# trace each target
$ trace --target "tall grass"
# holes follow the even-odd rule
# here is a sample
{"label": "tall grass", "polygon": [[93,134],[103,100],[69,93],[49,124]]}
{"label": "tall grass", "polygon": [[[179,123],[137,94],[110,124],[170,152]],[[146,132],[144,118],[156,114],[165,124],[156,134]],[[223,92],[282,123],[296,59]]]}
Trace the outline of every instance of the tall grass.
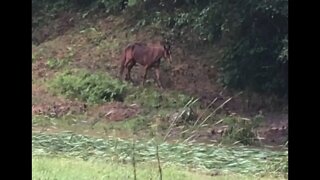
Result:
{"label": "tall grass", "polygon": [[[168,163],[172,163],[194,169],[198,169],[210,171],[217,171],[223,173],[238,173],[256,175],[273,174],[276,176],[282,176],[288,173],[288,151],[276,152],[268,150],[243,147],[218,147],[214,145],[194,144],[178,144],[160,143],[158,151],[161,161]],[[120,139],[109,138],[108,140],[92,138],[85,136],[68,133],[56,134],[49,134],[33,133],[32,147],[33,155],[61,155],[65,157],[75,157],[87,160],[103,161],[128,162],[132,161],[132,142]],[[139,163],[147,161],[157,163],[156,155],[157,151],[155,142],[152,140],[146,142],[136,141],[135,146],[135,162]]]}

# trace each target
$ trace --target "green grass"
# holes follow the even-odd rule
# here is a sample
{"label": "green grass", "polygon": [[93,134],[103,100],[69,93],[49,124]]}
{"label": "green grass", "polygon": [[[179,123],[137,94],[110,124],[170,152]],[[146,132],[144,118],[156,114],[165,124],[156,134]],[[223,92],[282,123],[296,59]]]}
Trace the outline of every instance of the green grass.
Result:
{"label": "green grass", "polygon": [[113,137],[130,138],[134,134],[139,136],[139,138],[143,139],[148,138],[152,138],[163,139],[163,135],[160,135],[165,133],[169,125],[163,122],[153,121],[152,117],[158,119],[160,118],[143,115],[139,115],[128,119],[124,121],[111,121],[106,123],[104,119],[94,119],[99,121],[94,124],[94,120],[87,120],[91,118],[85,115],[81,114],[76,114],[74,115],[65,115],[61,117],[57,118],[47,116],[43,115],[34,115],[32,119],[32,124],[34,129],[40,131],[55,131],[53,132],[70,131],[86,135],[93,135],[98,137],[115,136]]}
{"label": "green grass", "polygon": [[79,129],[81,130],[86,129],[90,126],[84,126],[86,125],[82,122],[86,120],[86,116],[81,114],[77,114],[73,115],[74,114],[68,114],[70,115],[65,115],[61,117],[57,118],[44,115],[34,115],[32,118],[32,125],[35,127],[52,127],[62,129],[66,129],[70,128],[73,130]]}
{"label": "green grass", "polygon": [[[287,151],[281,152],[277,152],[268,150],[243,147],[219,147],[215,145],[193,144],[177,144],[159,143],[159,154],[162,162],[172,163],[187,168],[199,169],[210,172],[216,171],[222,173],[236,173],[261,176],[266,175],[283,176],[287,174],[288,160]],[[132,141],[120,139],[110,138],[106,139],[96,138],[81,135],[66,133],[53,134],[35,133],[33,136],[32,145],[33,155],[56,155],[73,158],[80,158],[86,160],[90,160],[107,162],[111,161],[127,163],[131,163],[132,147]],[[156,142],[152,140],[148,141],[136,141],[135,150],[135,158],[137,163],[148,162],[156,162]]]}
{"label": "green grass", "polygon": [[107,128],[111,130],[125,131],[132,134],[135,132],[142,130],[144,130],[149,127],[150,120],[151,119],[146,116],[137,115],[139,116],[137,116],[124,121],[116,122],[112,122],[108,123],[108,124]]}
{"label": "green grass", "polygon": [[48,58],[47,62],[46,63],[47,66],[51,69],[58,69],[63,67],[69,65],[70,61],[70,59],[66,58],[61,59],[55,58]]}
{"label": "green grass", "polygon": [[148,118],[144,116],[137,116],[124,121],[118,121],[105,123],[103,119],[99,119],[98,123],[92,123],[95,121],[89,121],[87,116],[82,114],[78,114],[72,115],[65,115],[59,118],[51,117],[43,115],[34,115],[32,119],[32,124],[34,128],[45,130],[45,129],[61,131],[70,131],[83,134],[92,135],[92,134],[100,136],[107,136],[112,135],[110,136],[130,137],[134,134],[139,131],[140,134],[146,134],[150,127],[150,123]]}
{"label": "green grass", "polygon": [[[86,101],[90,103],[101,103],[113,100],[123,100],[127,103],[137,103],[142,106],[146,108],[152,109],[157,108],[177,108],[182,107],[192,98],[188,96],[178,92],[160,92],[153,88],[134,87],[118,80],[105,73],[101,73],[97,72],[93,73],[83,69],[73,69],[57,73],[54,79],[50,80],[48,84],[49,90],[55,93],[66,96],[68,98],[72,99],[77,98],[83,101]],[[52,67],[60,66],[53,63]],[[57,62],[56,60],[51,62]]]}
{"label": "green grass", "polygon": [[[33,156],[32,161],[32,179],[47,179],[70,180],[76,179],[79,180],[85,180],[94,179],[99,180],[108,179],[112,180],[133,179],[133,169],[132,165],[128,164],[124,164],[110,161],[106,162],[84,161],[80,159],[72,158],[53,157],[45,156]],[[219,180],[238,179],[244,179],[251,180],[257,179],[257,177],[245,175],[223,175],[213,176],[207,175],[200,173],[191,172],[184,168],[172,164],[164,163],[163,165],[162,163],[163,177],[164,180],[200,180],[208,180],[215,179]],[[159,174],[157,164],[151,163],[141,163],[136,166],[137,175],[137,179],[159,179]],[[264,179],[277,179],[269,177],[270,178],[261,178]]]}
{"label": "green grass", "polygon": [[[133,179],[133,168],[131,164],[122,164],[114,162],[103,162],[85,161],[77,159],[63,158],[41,157],[33,157],[32,161],[33,161],[32,169],[33,173],[33,179],[60,179],[58,180],[67,179],[76,179],[80,180],[99,179]],[[158,179],[158,170],[156,164],[138,164],[136,168],[137,168],[137,179]],[[165,166],[163,170],[166,172],[162,175],[164,179],[171,179],[184,180],[188,176],[179,169],[175,167],[169,166]]]}
{"label": "green grass", "polygon": [[191,99],[191,97],[178,92],[171,91],[171,92],[166,91],[164,92],[160,92],[153,88],[147,87],[133,87],[125,98],[125,102],[135,103],[139,104],[145,108],[153,109],[157,109],[162,108],[160,109],[171,108],[179,108],[184,107],[187,102]]}

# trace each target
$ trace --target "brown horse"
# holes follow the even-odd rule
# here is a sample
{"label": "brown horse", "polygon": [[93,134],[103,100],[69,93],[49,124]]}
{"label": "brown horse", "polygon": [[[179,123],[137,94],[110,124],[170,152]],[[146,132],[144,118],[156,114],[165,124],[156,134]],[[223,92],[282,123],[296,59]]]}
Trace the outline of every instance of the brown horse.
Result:
{"label": "brown horse", "polygon": [[126,80],[128,80],[132,81],[131,76],[130,74],[133,67],[137,63],[143,66],[144,68],[143,82],[141,83],[144,85],[146,79],[147,73],[148,70],[153,67],[155,68],[155,72],[158,86],[162,89],[163,89],[162,82],[161,84],[160,77],[160,62],[161,58],[163,58],[168,59],[170,64],[172,62],[170,45],[166,44],[162,42],[152,43],[154,44],[136,43],[130,44],[126,47],[122,55],[121,62],[120,74],[121,78],[125,67],[127,69]]}

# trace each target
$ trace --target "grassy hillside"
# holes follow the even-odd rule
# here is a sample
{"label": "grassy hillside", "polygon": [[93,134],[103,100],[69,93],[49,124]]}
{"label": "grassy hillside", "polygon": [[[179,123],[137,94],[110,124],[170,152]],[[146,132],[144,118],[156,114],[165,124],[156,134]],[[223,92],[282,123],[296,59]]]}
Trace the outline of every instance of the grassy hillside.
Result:
{"label": "grassy hillside", "polygon": [[[140,121],[154,121],[144,119],[160,119],[160,121],[169,121],[175,113],[181,112],[184,107],[192,98],[199,100],[190,107],[194,115],[187,118],[190,125],[204,121],[210,124],[222,119],[226,119],[228,115],[238,114],[231,121],[240,121],[243,116],[256,120],[260,113],[254,109],[262,105],[263,97],[253,94],[249,95],[254,99],[250,102],[239,92],[232,92],[227,89],[222,88],[220,84],[216,82],[217,72],[214,65],[208,66],[205,60],[212,58],[218,60],[221,56],[220,52],[224,50],[219,46],[212,48],[205,46],[188,51],[188,46],[176,43],[173,49],[174,64],[170,65],[165,62],[162,63],[162,80],[165,87],[164,91],[157,90],[154,80],[154,73],[150,72],[146,87],[139,86],[142,79],[141,67],[134,68],[132,74],[136,83],[130,84],[118,81],[120,51],[130,42],[137,41],[151,41],[161,39],[159,28],[150,25],[138,31],[131,31],[127,24],[126,15],[112,16],[97,13],[85,19],[73,12],[63,12],[48,26],[38,27],[33,31],[38,32],[45,28],[52,30],[62,29],[62,34],[56,38],[52,37],[38,45],[33,45],[33,109],[34,115],[48,115],[52,111],[64,111],[53,117],[60,118],[68,114],[80,115],[99,122],[101,118],[107,120],[121,120],[138,115]],[[280,133],[273,135],[271,128],[282,128],[282,124],[286,122],[280,113],[263,113],[262,136],[269,136],[276,137],[276,142],[285,143]],[[66,17],[74,19],[72,24],[64,25]],[[269,98],[272,107],[277,107],[273,100]],[[213,127],[209,127],[201,131],[211,131]],[[215,134],[208,135],[216,139]],[[189,129],[189,127],[185,127],[182,131]],[[218,132],[223,131],[218,126]],[[70,112],[66,109],[75,109]],[[109,113],[110,118],[105,117]],[[112,110],[117,108],[118,112]],[[187,136],[193,135],[189,133]]]}
{"label": "grassy hillside", "polygon": [[[285,177],[287,172],[287,158],[286,151],[288,140],[288,123],[286,98],[280,98],[275,95],[259,93],[247,89],[242,91],[225,86],[220,81],[221,72],[219,63],[229,48],[226,44],[232,42],[232,33],[223,35],[219,41],[199,40],[197,34],[185,27],[178,34],[177,27],[171,28],[162,25],[171,14],[163,11],[157,16],[158,9],[154,9],[148,18],[144,15],[150,11],[136,12],[137,5],[128,8],[124,11],[112,10],[106,13],[106,7],[114,6],[85,6],[81,7],[59,1],[33,11],[32,72],[32,107],[33,153],[33,179],[56,179],[87,179],[132,178],[131,159],[125,162],[120,159],[110,162],[106,157],[110,155],[106,150],[102,152],[94,145],[97,141],[89,138],[99,138],[98,143],[114,142],[108,137],[121,138],[124,143],[122,148],[129,149],[128,142],[134,138],[140,148],[144,148],[143,143],[151,139],[164,146],[160,151],[163,163],[164,179],[180,178],[201,179],[221,178],[226,179],[242,178],[247,179],[264,178],[269,179]],[[119,77],[119,61],[122,50],[129,43],[136,41],[148,42],[171,38],[173,64],[169,64],[165,61],[161,62],[161,79],[164,85],[164,90],[158,89],[155,83],[153,70],[149,73],[146,87],[141,87],[142,71],[140,66],[135,67],[132,72],[134,83],[123,82]],[[150,151],[154,151],[152,146],[144,155],[142,151],[137,152],[137,168],[138,178],[158,178],[157,166],[147,158]],[[120,144],[112,144],[111,149],[120,148],[111,155],[119,158],[132,150],[122,151]],[[175,20],[183,25],[191,15],[182,15],[187,8],[181,6],[182,10]],[[272,152],[249,148],[252,146],[274,148],[281,151],[269,156]],[[71,142],[72,137],[61,138],[67,130],[79,135],[75,142]],[[223,146],[234,146],[241,145],[241,149],[229,150]],[[193,152],[185,152],[185,144],[189,144]],[[139,4],[143,10],[149,4]],[[96,162],[97,156],[105,162]],[[186,169],[182,164],[191,164]],[[231,161],[239,160],[234,165]],[[74,170],[74,166],[80,167]]]}

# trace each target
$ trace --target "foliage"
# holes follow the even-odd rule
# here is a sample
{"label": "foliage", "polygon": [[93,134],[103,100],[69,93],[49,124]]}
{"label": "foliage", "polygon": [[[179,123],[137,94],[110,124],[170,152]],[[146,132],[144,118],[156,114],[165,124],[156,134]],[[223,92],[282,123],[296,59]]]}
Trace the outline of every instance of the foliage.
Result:
{"label": "foliage", "polygon": [[84,70],[71,70],[64,72],[60,73],[48,84],[52,90],[69,98],[78,98],[84,101],[95,103],[100,103],[112,100],[121,100],[123,97],[125,91],[126,85],[117,80],[112,78],[108,75],[100,73],[94,73],[94,74]]}
{"label": "foliage", "polygon": [[124,7],[126,5],[122,4],[124,3],[124,0],[99,0],[98,2],[104,5],[104,9],[105,8],[107,13],[110,12],[114,12],[121,11]]}
{"label": "foliage", "polygon": [[118,9],[120,0],[32,0],[32,27],[33,29],[44,25],[49,23],[51,19],[52,20],[56,18],[59,12],[64,12],[71,9],[83,10],[87,11],[83,17],[88,14],[88,10],[93,10],[97,9],[101,7],[105,8],[107,13],[108,11]]}
{"label": "foliage", "polygon": [[221,70],[223,74],[221,78],[222,83],[231,87],[243,89],[248,89],[259,92],[276,94],[280,96],[285,96],[288,92],[288,84],[287,80],[288,72],[288,41],[287,37],[288,29],[288,0],[273,0],[271,1],[250,1],[246,3],[239,3],[235,6],[244,10],[239,13],[240,17],[240,25],[238,29],[238,36],[239,38],[230,45],[224,57],[220,62]]}
{"label": "foliage", "polygon": [[135,25],[133,30],[148,25],[154,25],[160,27],[164,37],[170,39],[188,41],[191,43],[204,42],[208,44],[219,41],[223,37],[230,38],[231,42],[227,46],[224,56],[219,63],[221,70],[220,82],[227,86],[238,89],[246,89],[263,93],[276,94],[280,96],[286,96],[288,89],[287,83],[288,69],[288,0],[271,0],[267,1],[251,0],[250,1],[244,0],[237,1],[231,0],[217,0],[213,1],[191,0],[177,0],[173,1],[165,0],[77,0],[70,1],[62,0],[50,1],[46,0],[33,0],[33,25],[47,22],[46,17],[53,18],[57,11],[73,7],[80,9],[86,9],[92,11],[98,8],[103,9],[103,12],[117,14],[127,7],[128,3],[130,7],[128,13],[133,15],[129,18]]}
{"label": "foliage", "polygon": [[[137,25],[142,27],[151,23],[152,24],[163,26],[169,29],[164,35],[172,39],[185,39],[192,33],[197,34],[198,39],[190,39],[194,44],[194,40],[213,42],[220,39],[224,35],[233,35],[232,43],[228,45],[224,58],[220,61],[221,73],[220,82],[231,87],[241,89],[247,89],[258,92],[276,94],[283,97],[287,94],[288,56],[288,0],[282,0],[260,1],[257,0],[249,1],[230,1],[218,0],[216,1],[208,1],[207,3],[198,1],[179,1],[179,6],[172,1],[160,1],[163,5],[164,9],[156,8],[152,9],[155,13],[148,11],[148,15],[140,17]],[[169,13],[170,5],[177,10],[173,13]],[[184,7],[179,10],[178,7]]]}
{"label": "foliage", "polygon": [[69,8],[70,6],[70,2],[69,4],[67,0],[32,0],[32,27],[34,28],[36,27],[47,23],[49,19],[53,19],[55,16],[57,12],[62,11]]}

